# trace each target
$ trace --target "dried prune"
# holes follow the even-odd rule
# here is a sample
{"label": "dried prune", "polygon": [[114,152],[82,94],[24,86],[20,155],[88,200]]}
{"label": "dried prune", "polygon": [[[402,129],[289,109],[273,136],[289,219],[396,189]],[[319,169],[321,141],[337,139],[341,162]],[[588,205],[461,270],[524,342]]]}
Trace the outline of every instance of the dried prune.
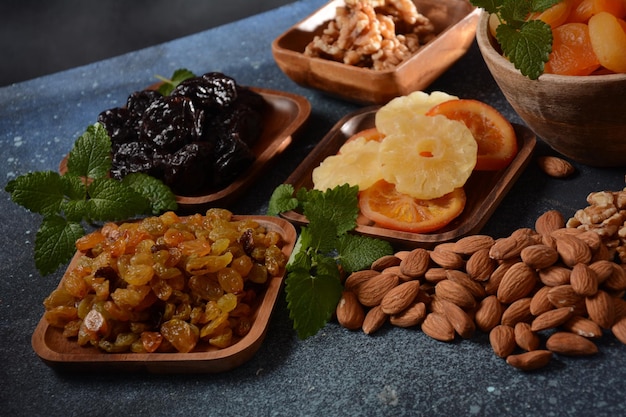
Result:
{"label": "dried prune", "polygon": [[141,125],[139,139],[144,142],[153,143],[155,147],[173,152],[179,149],[197,138],[197,131],[196,114],[192,103],[190,99],[183,97],[162,97],[153,102],[144,112]]}
{"label": "dried prune", "polygon": [[138,137],[137,133],[136,120],[131,115],[130,111],[126,108],[115,108],[104,111],[99,114],[97,120],[105,128],[111,139],[115,151],[118,145],[127,142],[132,142],[136,141]]}
{"label": "dried prune", "polygon": [[163,181],[171,188],[183,193],[192,194],[204,188],[205,186],[213,180],[207,175],[207,167],[214,166],[214,158],[213,145],[208,142],[195,142],[186,145],[174,153],[164,165],[164,174]]}
{"label": "dried prune", "polygon": [[218,72],[211,72],[204,75],[186,80],[180,83],[172,92],[170,96],[182,96],[190,98],[198,107],[209,109],[221,109],[233,103],[237,98],[237,85],[234,79]]}
{"label": "dried prune", "polygon": [[147,143],[135,141],[121,144],[113,155],[112,161],[111,176],[117,179],[121,179],[129,174],[140,172],[152,175],[158,175],[158,170],[153,157],[153,150]]}

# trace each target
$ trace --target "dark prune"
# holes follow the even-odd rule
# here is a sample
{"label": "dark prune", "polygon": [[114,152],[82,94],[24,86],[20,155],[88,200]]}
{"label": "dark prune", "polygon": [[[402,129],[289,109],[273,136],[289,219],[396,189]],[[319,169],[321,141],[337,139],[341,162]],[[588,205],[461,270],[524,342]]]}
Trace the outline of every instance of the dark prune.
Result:
{"label": "dark prune", "polygon": [[247,145],[235,134],[225,137],[219,138],[216,144],[215,152],[217,156],[214,168],[214,186],[221,186],[230,182],[253,162],[255,158],[253,153]]}
{"label": "dark prune", "polygon": [[172,155],[165,167],[163,182],[181,194],[188,195],[193,194],[201,190],[211,183],[211,175],[210,167],[214,165],[214,149],[212,144],[208,142],[195,142],[186,145]]}
{"label": "dark prune", "polygon": [[174,152],[189,143],[197,139],[198,131],[198,126],[202,124],[197,122],[198,116],[194,110],[193,105],[189,98],[178,96],[180,97],[163,97],[153,102],[146,110],[143,115],[139,139],[145,142],[152,143],[158,148]]}
{"label": "dark prune", "polygon": [[142,142],[121,143],[112,157],[112,163],[111,174],[113,178],[120,179],[131,173],[142,172],[152,175],[156,174],[153,156],[153,152],[149,144]]}
{"label": "dark prune", "polygon": [[141,90],[133,93],[129,96],[127,100],[126,107],[132,115],[136,115],[141,117],[146,110],[153,102],[162,97],[163,97],[161,93],[156,90]]}
{"label": "dark prune", "polygon": [[100,113],[97,120],[105,129],[109,135],[114,146],[125,142],[136,141],[138,137],[136,126],[136,119],[132,117],[127,108],[113,108]]}
{"label": "dark prune", "polygon": [[190,98],[196,106],[206,109],[220,109],[229,105],[237,99],[237,85],[234,79],[223,74],[215,72],[211,72],[198,77],[189,79],[182,82],[172,91],[171,96],[184,96]]}

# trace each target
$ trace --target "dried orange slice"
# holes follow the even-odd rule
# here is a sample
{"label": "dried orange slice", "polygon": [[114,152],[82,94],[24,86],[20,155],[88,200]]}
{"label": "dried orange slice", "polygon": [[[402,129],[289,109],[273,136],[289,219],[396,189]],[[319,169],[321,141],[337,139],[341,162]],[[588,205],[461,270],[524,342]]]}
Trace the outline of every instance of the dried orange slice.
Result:
{"label": "dried orange slice", "polygon": [[463,123],[440,116],[415,115],[407,119],[399,119],[393,133],[385,136],[380,145],[380,158],[382,178],[390,183],[395,184],[397,191],[418,199],[431,199],[440,197],[464,185],[471,174],[476,163],[477,153],[477,144],[471,132]]}
{"label": "dried orange slice", "polygon": [[397,125],[404,120],[410,119],[416,115],[424,115],[429,109],[438,104],[446,101],[459,99],[458,97],[450,95],[444,92],[436,91],[429,94],[422,91],[416,91],[404,96],[396,97],[383,106],[376,112],[375,119],[375,127],[384,135],[389,135],[403,129]]}
{"label": "dried orange slice", "polygon": [[382,180],[377,182],[371,187],[361,192],[359,196],[359,207],[362,214],[380,227],[395,230],[417,233],[426,233],[441,229],[462,213],[466,200],[466,196],[462,187],[456,189],[440,198],[427,200],[420,200],[398,192],[393,184]]}
{"label": "dried orange slice", "polygon": [[312,175],[313,184],[315,189],[323,191],[345,184],[352,186],[358,186],[360,191],[369,187],[374,183],[382,178],[379,159],[380,147],[380,142],[376,140],[371,140],[368,135],[356,134],[343,144],[336,155],[332,155],[325,158],[320,165],[313,170]]}
{"label": "dried orange slice", "polygon": [[509,165],[516,155],[518,150],[516,135],[511,123],[499,112],[494,108],[480,101],[468,99],[463,99],[441,103],[427,112],[428,116],[442,115],[452,120],[463,122],[470,129],[478,147],[475,170],[499,170]]}

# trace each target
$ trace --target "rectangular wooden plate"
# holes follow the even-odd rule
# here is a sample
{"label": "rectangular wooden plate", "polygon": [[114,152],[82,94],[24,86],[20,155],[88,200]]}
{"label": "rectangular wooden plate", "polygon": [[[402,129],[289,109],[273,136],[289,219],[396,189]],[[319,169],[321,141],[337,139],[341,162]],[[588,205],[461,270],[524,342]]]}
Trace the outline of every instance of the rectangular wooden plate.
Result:
{"label": "rectangular wooden plate", "polygon": [[[37,355],[49,366],[64,371],[95,371],[104,372],[115,371],[134,372],[145,371],[153,373],[216,373],[230,370],[248,361],[256,352],[263,342],[276,301],[281,291],[284,275],[270,279],[264,293],[259,299],[259,303],[255,310],[252,327],[247,335],[226,349],[208,347],[204,350],[187,353],[106,353],[94,347],[82,347],[73,339],[68,339],[62,335],[62,329],[49,326],[46,320],[42,317],[32,336],[32,346]],[[286,256],[290,256],[297,237],[294,226],[286,220],[277,217],[259,216],[235,216],[235,219],[253,218],[269,230],[280,232],[285,242],[282,249]],[[82,254],[77,252],[68,267],[68,271],[72,269]]]}
{"label": "rectangular wooden plate", "polygon": [[[488,220],[529,162],[536,144],[536,138],[530,129],[520,125],[514,124],[519,150],[517,156],[507,168],[497,171],[474,171],[464,186],[467,198],[463,213],[444,228],[436,232],[423,234],[398,231],[377,227],[360,215],[356,232],[364,235],[388,240],[401,246],[430,248],[440,243],[455,240],[467,235],[478,233]],[[374,127],[376,111],[380,108],[375,106],[359,110],[345,117],[337,123],[290,176],[285,182],[293,185],[296,190],[302,187],[309,189],[313,188],[312,179],[312,172],[327,156],[335,154],[348,138],[362,130]],[[298,225],[307,225],[307,220],[305,216],[295,210],[281,214],[284,218]]]}

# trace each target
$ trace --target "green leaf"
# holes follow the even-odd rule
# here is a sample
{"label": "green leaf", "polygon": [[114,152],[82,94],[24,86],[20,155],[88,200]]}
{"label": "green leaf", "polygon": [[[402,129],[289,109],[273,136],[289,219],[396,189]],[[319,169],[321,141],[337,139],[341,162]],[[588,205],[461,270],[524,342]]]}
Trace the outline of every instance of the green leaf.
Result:
{"label": "green leaf", "polygon": [[170,95],[173,90],[183,81],[187,79],[195,77],[195,74],[187,69],[182,68],[174,71],[173,76],[169,79],[158,75],[155,77],[162,81],[162,83],[159,87],[158,90],[162,95],[166,96]]}
{"label": "green leaf", "polygon": [[80,177],[69,173],[65,173],[61,177],[63,192],[66,197],[72,200],[83,200],[87,198],[87,187],[84,180]]}
{"label": "green leaf", "polygon": [[502,6],[503,1],[501,0],[471,0],[471,4],[478,8],[481,8],[490,13],[496,13],[498,9]]}
{"label": "green leaf", "polygon": [[[335,262],[329,258],[320,258],[313,261],[301,253],[296,257],[285,281],[286,285],[285,289],[290,315],[299,338],[303,339],[315,335],[328,321],[332,316],[340,299],[343,288],[340,282],[339,271]],[[314,265],[316,269],[315,275],[311,274],[311,269]]]}
{"label": "green leaf", "polygon": [[281,184],[275,189],[270,198],[267,213],[270,216],[276,216],[281,213],[296,209],[299,206],[298,199],[293,196],[294,192],[294,187],[290,184]]}
{"label": "green leaf", "polygon": [[130,218],[138,214],[146,213],[151,209],[148,200],[128,186],[119,181],[108,178],[100,178],[95,180],[88,186],[89,198],[87,201],[88,215],[90,219],[102,221],[118,220],[122,220]]}
{"label": "green leaf", "polygon": [[543,72],[545,64],[548,60],[552,47],[552,32],[550,26],[539,20],[533,20],[526,23],[518,30],[502,24],[498,26],[496,33],[496,37],[502,48],[504,54],[522,74],[532,79],[537,79]]}
{"label": "green leaf", "polygon": [[518,28],[526,21],[528,16],[532,11],[532,0],[517,0],[511,1],[509,0],[504,2],[502,6],[499,10],[499,14],[502,20],[510,27]]}
{"label": "green leaf", "polygon": [[106,177],[109,173],[111,166],[111,143],[110,138],[105,128],[100,123],[96,123],[88,127],[84,134],[78,138],[69,154],[67,165],[68,173],[85,178],[97,178]]}
{"label": "green leaf", "polygon": [[[331,236],[340,236],[355,228],[358,214],[358,186],[350,187],[348,183],[323,192],[316,190],[309,190],[307,201],[302,204],[303,208],[303,213],[309,222],[309,227],[313,236],[319,237],[318,241]],[[321,248],[324,242],[319,242]],[[330,232],[334,229],[334,233]]]}
{"label": "green leaf", "polygon": [[164,211],[172,211],[177,209],[177,205],[176,198],[173,192],[160,180],[143,173],[132,173],[123,178],[122,183],[126,185],[141,195],[149,201],[152,214],[156,215]]}
{"label": "green leaf", "polygon": [[563,1],[564,0],[532,0],[532,11],[535,12],[542,12],[559,3]]}
{"label": "green leaf", "polygon": [[346,273],[351,273],[356,271],[370,268],[373,262],[383,256],[393,254],[393,249],[390,243],[384,240],[370,238],[365,236],[346,234],[339,239],[338,250],[338,259]]}
{"label": "green leaf", "polygon": [[64,198],[64,185],[59,174],[52,171],[46,171],[42,172],[33,172],[22,175],[12,180],[6,185],[5,190],[11,194],[11,199],[16,203],[35,213],[39,213],[44,215],[56,213],[59,211]]}
{"label": "green leaf", "polygon": [[58,267],[71,259],[76,250],[75,245],[76,240],[84,235],[84,230],[80,224],[75,222],[69,222],[57,215],[44,217],[36,236],[35,245],[35,263],[36,267],[42,275],[46,275],[55,271]]}

